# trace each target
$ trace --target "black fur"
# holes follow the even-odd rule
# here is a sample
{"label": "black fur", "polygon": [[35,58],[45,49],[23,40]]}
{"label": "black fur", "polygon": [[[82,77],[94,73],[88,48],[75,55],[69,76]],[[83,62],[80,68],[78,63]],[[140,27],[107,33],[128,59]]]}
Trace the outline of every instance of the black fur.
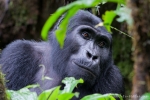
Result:
{"label": "black fur", "polygon": [[[6,74],[6,80],[8,80],[6,86],[10,89],[17,90],[25,86],[30,84],[39,83],[42,89],[48,89],[61,84],[61,80],[67,77],[83,78],[86,82],[83,84],[78,86],[75,90],[81,93],[80,97],[84,96],[88,94],[97,93],[105,94],[106,93],[116,93],[123,94],[124,89],[123,88],[123,82],[122,77],[118,69],[114,64],[112,58],[112,38],[110,34],[106,31],[104,27],[99,27],[97,28],[94,26],[101,22],[99,18],[86,11],[79,10],[76,15],[71,18],[68,27],[67,35],[65,41],[64,48],[60,49],[59,45],[55,37],[55,30],[58,28],[60,21],[64,19],[62,17],[55,26],[50,32],[49,37],[49,42],[38,42],[23,40],[17,40],[10,44],[3,50],[0,61],[2,68],[3,73]],[[52,78],[54,80],[41,80],[43,75],[47,76]],[[37,88],[32,90],[40,94],[41,90]],[[87,33],[89,37],[86,37]],[[85,32],[85,36],[84,35]]]}

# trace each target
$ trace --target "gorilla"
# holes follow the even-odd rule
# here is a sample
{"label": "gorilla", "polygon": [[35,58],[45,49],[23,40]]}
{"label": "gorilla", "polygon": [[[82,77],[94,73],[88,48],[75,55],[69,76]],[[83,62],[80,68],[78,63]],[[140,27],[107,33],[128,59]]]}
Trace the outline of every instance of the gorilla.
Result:
{"label": "gorilla", "polygon": [[[30,91],[36,91],[38,94],[42,92],[41,88],[44,90],[49,89],[58,85],[62,85],[61,81],[66,77],[74,77],[77,79],[82,78],[85,82],[79,86],[73,91],[80,92],[80,98],[86,95],[97,93],[105,94],[106,93],[115,93],[122,94],[124,93],[123,80],[119,70],[114,64],[112,58],[112,38],[111,34],[107,32],[103,26],[95,27],[98,23],[102,22],[102,20],[94,15],[87,11],[79,10],[69,21],[68,28],[67,26],[67,31],[63,49],[61,49],[57,41],[55,36],[55,32],[58,28],[60,23],[63,19],[63,17],[60,18],[52,29],[49,33],[48,41],[42,41],[38,42],[25,40],[17,40],[8,45],[2,52],[0,62],[2,71],[5,75],[6,81],[7,79],[6,85],[8,89],[17,90],[24,87],[28,85],[37,83],[40,84],[40,89],[38,88],[33,89]],[[42,75],[52,78],[52,80],[42,80]]]}

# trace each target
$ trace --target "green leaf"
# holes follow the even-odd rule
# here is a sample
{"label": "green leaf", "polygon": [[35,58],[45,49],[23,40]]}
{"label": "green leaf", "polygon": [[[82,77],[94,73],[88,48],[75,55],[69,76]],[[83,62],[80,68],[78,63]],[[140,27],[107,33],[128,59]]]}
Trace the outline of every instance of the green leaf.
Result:
{"label": "green leaf", "polygon": [[111,94],[107,94],[113,96],[113,97],[117,97],[121,100],[123,100],[123,97],[119,94],[113,94],[109,93]]}
{"label": "green leaf", "polygon": [[101,1],[105,2],[103,1],[108,2],[112,2],[116,3],[125,4],[127,2],[124,0],[101,0]]}
{"label": "green leaf", "polygon": [[75,86],[79,83],[83,83],[83,80],[82,79],[76,80],[74,78],[70,77],[69,78],[65,78],[63,81],[64,84],[66,85],[63,90],[60,90],[60,86],[53,88],[49,90],[47,90],[43,92],[39,95],[38,100],[58,100],[56,99],[61,100],[68,100],[72,98],[74,96],[78,97],[79,93],[72,93],[73,90]]}
{"label": "green leaf", "polygon": [[69,21],[68,19],[69,19],[77,12],[77,8],[75,7],[73,8],[72,9],[72,10],[67,12],[64,19],[63,19],[61,24],[60,25],[58,30],[56,30],[56,38],[58,42],[59,43],[61,48],[63,47],[65,36],[66,38],[66,33]]}
{"label": "green leaf", "polygon": [[103,96],[100,94],[91,94],[93,95],[88,95],[82,98],[81,100],[92,100],[90,99],[95,100],[96,100],[101,97]]}
{"label": "green leaf", "polygon": [[77,80],[76,81],[74,77],[68,77],[70,78],[66,78],[62,81],[65,85],[64,90],[62,90],[61,94],[64,93],[72,93],[73,89],[77,86],[77,84],[85,82],[81,79]]}
{"label": "green leaf", "polygon": [[48,18],[42,29],[41,34],[42,38],[45,40],[47,40],[47,36],[49,31],[58,19],[60,16],[70,9],[74,8],[72,7],[77,7],[75,5],[81,6],[83,4],[81,3],[77,3],[81,1],[76,1],[76,3],[72,3],[66,6],[60,8],[53,14]]}
{"label": "green leaf", "polygon": [[47,90],[43,91],[38,97],[38,100],[47,100],[49,98],[51,94],[54,90],[55,89],[58,87],[54,87],[54,88]]}
{"label": "green leaf", "polygon": [[8,100],[11,100],[11,93],[9,91],[11,90],[7,90],[6,93],[6,97],[7,95]]}
{"label": "green leaf", "polygon": [[120,22],[126,21],[129,26],[131,26],[133,24],[133,20],[131,14],[131,9],[127,8],[129,7],[124,6],[123,7],[119,7],[121,8],[117,10],[116,13],[118,16],[119,14],[119,18],[117,18],[117,21]]}
{"label": "green leaf", "polygon": [[104,25],[108,31],[109,32],[111,32],[111,27],[110,27],[112,23],[112,22],[114,19],[116,15],[117,14],[113,11],[106,11],[104,15],[103,14],[102,18],[104,21]]}
{"label": "green leaf", "polygon": [[150,93],[146,93],[143,95],[142,96],[139,100],[149,100],[150,98]]}
{"label": "green leaf", "polygon": [[73,99],[74,93],[64,93],[58,96],[58,100],[70,100],[72,97]]}
{"label": "green leaf", "polygon": [[52,92],[50,96],[47,100],[57,100],[58,97],[60,92],[60,86],[57,86],[59,87],[55,87],[57,88]]}
{"label": "green leaf", "polygon": [[7,90],[7,94],[10,96],[11,100],[37,100],[37,94],[34,92],[30,92],[28,88],[23,88],[17,91],[9,90]]}
{"label": "green leaf", "polygon": [[115,100],[115,98],[114,97],[110,95],[105,95],[97,94],[94,94],[86,96],[80,100]]}
{"label": "green leaf", "polygon": [[114,96],[115,98],[116,96],[120,98],[120,100],[123,100],[121,96],[118,94],[103,94],[105,95],[99,94],[91,94],[93,95],[88,95],[82,98],[81,100],[115,100]]}

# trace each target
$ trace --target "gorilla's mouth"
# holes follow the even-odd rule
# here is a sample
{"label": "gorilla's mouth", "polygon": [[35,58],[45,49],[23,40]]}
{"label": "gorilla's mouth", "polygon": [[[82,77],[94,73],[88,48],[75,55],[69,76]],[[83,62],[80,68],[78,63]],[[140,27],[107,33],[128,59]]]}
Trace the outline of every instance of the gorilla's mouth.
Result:
{"label": "gorilla's mouth", "polygon": [[94,77],[96,77],[96,76],[93,71],[82,64],[79,63],[75,61],[73,61],[74,64],[78,66],[84,70],[88,72]]}

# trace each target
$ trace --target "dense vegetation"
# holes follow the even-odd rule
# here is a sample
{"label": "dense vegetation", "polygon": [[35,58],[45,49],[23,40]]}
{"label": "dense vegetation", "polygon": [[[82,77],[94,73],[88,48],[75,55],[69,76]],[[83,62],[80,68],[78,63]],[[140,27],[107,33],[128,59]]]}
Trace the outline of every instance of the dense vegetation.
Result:
{"label": "dense vegetation", "polygon": [[[123,60],[119,62],[118,65],[121,70],[122,74],[130,80],[132,79],[133,73],[132,69],[133,69],[132,64],[134,63],[130,60],[128,60],[131,56],[131,43],[132,39],[128,34],[129,38],[125,36],[127,31],[125,33],[120,31],[120,30],[115,28],[112,26],[112,22],[115,20],[116,16],[119,16],[118,20],[119,22],[123,22],[126,21],[128,25],[129,29],[130,27],[130,26],[134,25],[133,20],[134,20],[131,15],[131,9],[126,6],[129,5],[125,3],[125,0],[89,0],[88,2],[84,0],[80,0],[82,1],[77,1],[67,6],[63,7],[58,10],[49,18],[44,27],[42,33],[43,38],[46,39],[49,28],[54,24],[58,17],[64,13],[64,12],[69,11],[71,12],[62,23],[60,27],[65,26],[66,26],[68,19],[79,9],[83,8],[94,7],[99,4],[99,3],[104,4],[107,2],[113,2],[117,3],[118,6],[117,6],[116,10],[106,11],[104,16],[103,14],[103,17],[104,23],[100,23],[99,25],[104,25],[108,30],[109,31],[114,31],[114,30],[120,33],[125,34],[123,40],[120,39],[120,36],[114,37],[114,56],[115,62],[117,62],[121,59]],[[29,98],[35,100],[39,99],[40,100],[40,96],[42,95],[45,97],[51,98],[55,98],[55,99],[59,97],[59,98],[67,96],[68,99],[75,95],[77,96],[78,93],[74,93],[70,92],[69,93],[61,94],[60,90],[61,91],[59,86],[54,89],[45,91],[38,97],[37,96],[36,94],[29,91],[28,88],[29,87],[26,87],[18,91],[7,90],[9,91],[7,93],[11,95],[12,100],[28,100],[27,98]],[[57,35],[56,35],[61,47],[63,47],[63,41],[65,37],[66,27],[63,27],[64,30],[60,30],[65,34],[63,34],[63,38],[60,38],[60,32],[61,31],[57,31]],[[92,96],[92,98],[94,97],[98,97],[95,100],[98,98],[110,98],[111,100],[115,100],[114,99],[112,95],[117,95],[115,94],[108,94],[104,95],[96,94],[93,96],[91,95],[89,98]],[[147,100],[148,97],[149,99],[150,94],[148,93],[140,99],[143,100]],[[55,21],[50,24],[49,25],[49,21]],[[118,42],[118,40],[123,41],[125,42]],[[82,99],[85,100],[91,100],[89,99]],[[99,100],[103,100],[105,99],[97,99]],[[140,4],[145,4],[140,2]],[[133,38],[137,38],[135,37],[133,36]],[[121,51],[120,49],[119,47],[121,47]],[[2,95],[4,93],[3,91]],[[44,99],[47,100],[47,99],[48,98]],[[146,10],[146,5],[145,8]],[[3,82],[2,85],[3,87]],[[84,97],[87,98],[89,97]]]}

